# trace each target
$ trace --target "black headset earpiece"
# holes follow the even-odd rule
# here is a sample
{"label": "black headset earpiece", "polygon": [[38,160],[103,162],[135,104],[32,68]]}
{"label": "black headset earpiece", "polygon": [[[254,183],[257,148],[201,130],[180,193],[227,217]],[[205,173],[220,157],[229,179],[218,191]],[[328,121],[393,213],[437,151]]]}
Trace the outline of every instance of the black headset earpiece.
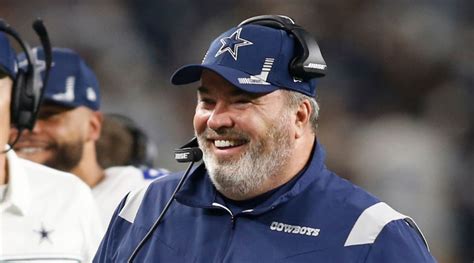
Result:
{"label": "black headset earpiece", "polygon": [[294,36],[296,39],[300,49],[297,56],[292,60],[289,66],[290,73],[297,78],[307,80],[307,79],[324,77],[327,70],[327,66],[323,58],[318,44],[314,38],[305,30],[300,26],[295,23],[292,19],[286,16],[276,15],[263,15],[252,17],[241,22],[238,26],[239,27],[250,24],[254,24],[284,30]]}
{"label": "black headset earpiece", "polygon": [[[11,104],[11,123],[20,131],[24,129],[32,129],[35,123],[38,110],[42,99],[44,88],[46,85],[52,61],[51,52],[51,46],[46,29],[39,18],[33,23],[33,27],[40,39],[45,53],[45,68],[39,63],[35,52],[30,47],[27,42],[23,41],[19,34],[12,28],[2,20],[0,20],[0,30],[14,38],[19,44],[25,55],[26,66],[17,64],[17,73],[14,80]],[[42,81],[41,74],[41,70],[46,70],[45,78]]]}

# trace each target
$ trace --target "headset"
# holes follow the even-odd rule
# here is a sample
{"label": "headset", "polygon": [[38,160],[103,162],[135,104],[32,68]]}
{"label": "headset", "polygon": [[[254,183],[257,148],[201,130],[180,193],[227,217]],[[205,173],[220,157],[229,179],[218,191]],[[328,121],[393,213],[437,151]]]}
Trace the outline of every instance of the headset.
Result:
{"label": "headset", "polygon": [[326,75],[327,67],[326,63],[321,53],[319,46],[314,37],[313,37],[305,30],[294,22],[294,20],[287,16],[279,15],[262,15],[249,18],[241,22],[238,27],[251,24],[264,26],[272,28],[284,30],[295,37],[299,47],[297,53],[299,54],[290,62],[289,69],[290,73],[295,77],[301,79],[306,80],[323,77]]}
{"label": "headset", "polygon": [[[325,77],[327,66],[322,56],[319,46],[314,38],[301,27],[295,23],[292,19],[286,16],[276,15],[263,15],[246,19],[237,26],[240,27],[250,24],[260,25],[283,30],[294,36],[299,44],[300,54],[295,57],[291,62],[289,66],[290,73],[295,77],[300,79],[307,80],[315,78]],[[127,262],[130,263],[134,261],[140,250],[158,227],[167,211],[174,199],[175,195],[183,185],[194,163],[202,160],[202,152],[199,148],[197,139],[195,137],[186,144],[180,148],[175,150],[175,160],[181,163],[189,162],[190,164],[182,177],[164,208],[152,226],[132,252]]]}
{"label": "headset", "polygon": [[17,141],[23,129],[33,129],[38,111],[41,103],[45,87],[47,82],[52,61],[51,46],[47,31],[41,19],[37,18],[32,25],[36,33],[39,37],[45,53],[45,76],[43,80],[41,78],[41,72],[43,68],[38,59],[30,47],[11,26],[4,21],[0,19],[0,30],[14,38],[19,44],[25,55],[27,64],[26,67],[20,67],[17,65],[17,72],[13,84],[11,106],[11,124],[19,130]]}

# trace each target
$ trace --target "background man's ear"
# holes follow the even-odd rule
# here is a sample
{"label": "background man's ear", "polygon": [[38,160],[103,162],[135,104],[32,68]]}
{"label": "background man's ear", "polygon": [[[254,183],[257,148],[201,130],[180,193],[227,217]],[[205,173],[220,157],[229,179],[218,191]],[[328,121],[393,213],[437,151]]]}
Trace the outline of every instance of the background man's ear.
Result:
{"label": "background man's ear", "polygon": [[103,116],[101,112],[92,112],[90,118],[89,117],[90,128],[89,135],[89,139],[96,141],[99,139],[101,133],[102,127]]}

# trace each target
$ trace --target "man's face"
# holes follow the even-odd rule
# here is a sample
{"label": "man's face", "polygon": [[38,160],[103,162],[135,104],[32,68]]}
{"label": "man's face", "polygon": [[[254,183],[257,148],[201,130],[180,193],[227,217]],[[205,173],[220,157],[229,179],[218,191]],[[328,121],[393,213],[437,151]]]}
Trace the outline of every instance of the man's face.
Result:
{"label": "man's face", "polygon": [[201,86],[198,90],[198,101],[194,118],[194,129],[204,155],[204,160],[212,181],[218,190],[224,193],[229,193],[233,196],[244,199],[250,196],[280,172],[287,162],[294,146],[293,133],[291,122],[294,122],[294,118],[286,105],[285,99],[280,91],[260,95],[244,92],[236,88],[218,75],[209,71],[204,71],[201,80]]}
{"label": "man's face", "polygon": [[[61,170],[70,172],[73,168],[77,166],[81,159],[83,154],[83,148],[86,141],[87,127],[88,122],[87,117],[91,111],[84,107],[79,107],[71,109],[56,105],[46,104],[41,106],[35,126],[32,131],[24,131],[19,141],[14,147],[15,150],[20,157]],[[17,136],[17,131],[13,129],[9,140],[13,140]]]}
{"label": "man's face", "polygon": [[0,134],[0,145],[1,149],[0,151],[4,151],[4,145],[7,143],[10,126],[10,109],[11,97],[12,87],[13,81],[9,78],[0,73],[4,77],[0,76]]}

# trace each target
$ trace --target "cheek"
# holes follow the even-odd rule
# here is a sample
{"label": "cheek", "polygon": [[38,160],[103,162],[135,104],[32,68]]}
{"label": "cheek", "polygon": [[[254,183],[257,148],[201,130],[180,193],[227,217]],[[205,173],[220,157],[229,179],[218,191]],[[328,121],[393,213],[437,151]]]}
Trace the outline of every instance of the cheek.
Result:
{"label": "cheek", "polygon": [[67,141],[67,139],[76,135],[76,133],[80,132],[78,128],[74,126],[71,126],[67,124],[60,121],[56,122],[57,121],[50,121],[52,122],[44,123],[42,126],[41,133],[45,136],[47,136],[58,142]]}
{"label": "cheek", "polygon": [[193,123],[194,129],[198,134],[203,132],[206,129],[207,125],[207,121],[209,117],[209,114],[202,110],[196,109],[196,111],[193,119]]}
{"label": "cheek", "polygon": [[235,122],[238,129],[243,131],[254,137],[265,137],[268,129],[271,125],[271,123],[268,119],[262,118],[256,114],[240,114],[235,118]]}

